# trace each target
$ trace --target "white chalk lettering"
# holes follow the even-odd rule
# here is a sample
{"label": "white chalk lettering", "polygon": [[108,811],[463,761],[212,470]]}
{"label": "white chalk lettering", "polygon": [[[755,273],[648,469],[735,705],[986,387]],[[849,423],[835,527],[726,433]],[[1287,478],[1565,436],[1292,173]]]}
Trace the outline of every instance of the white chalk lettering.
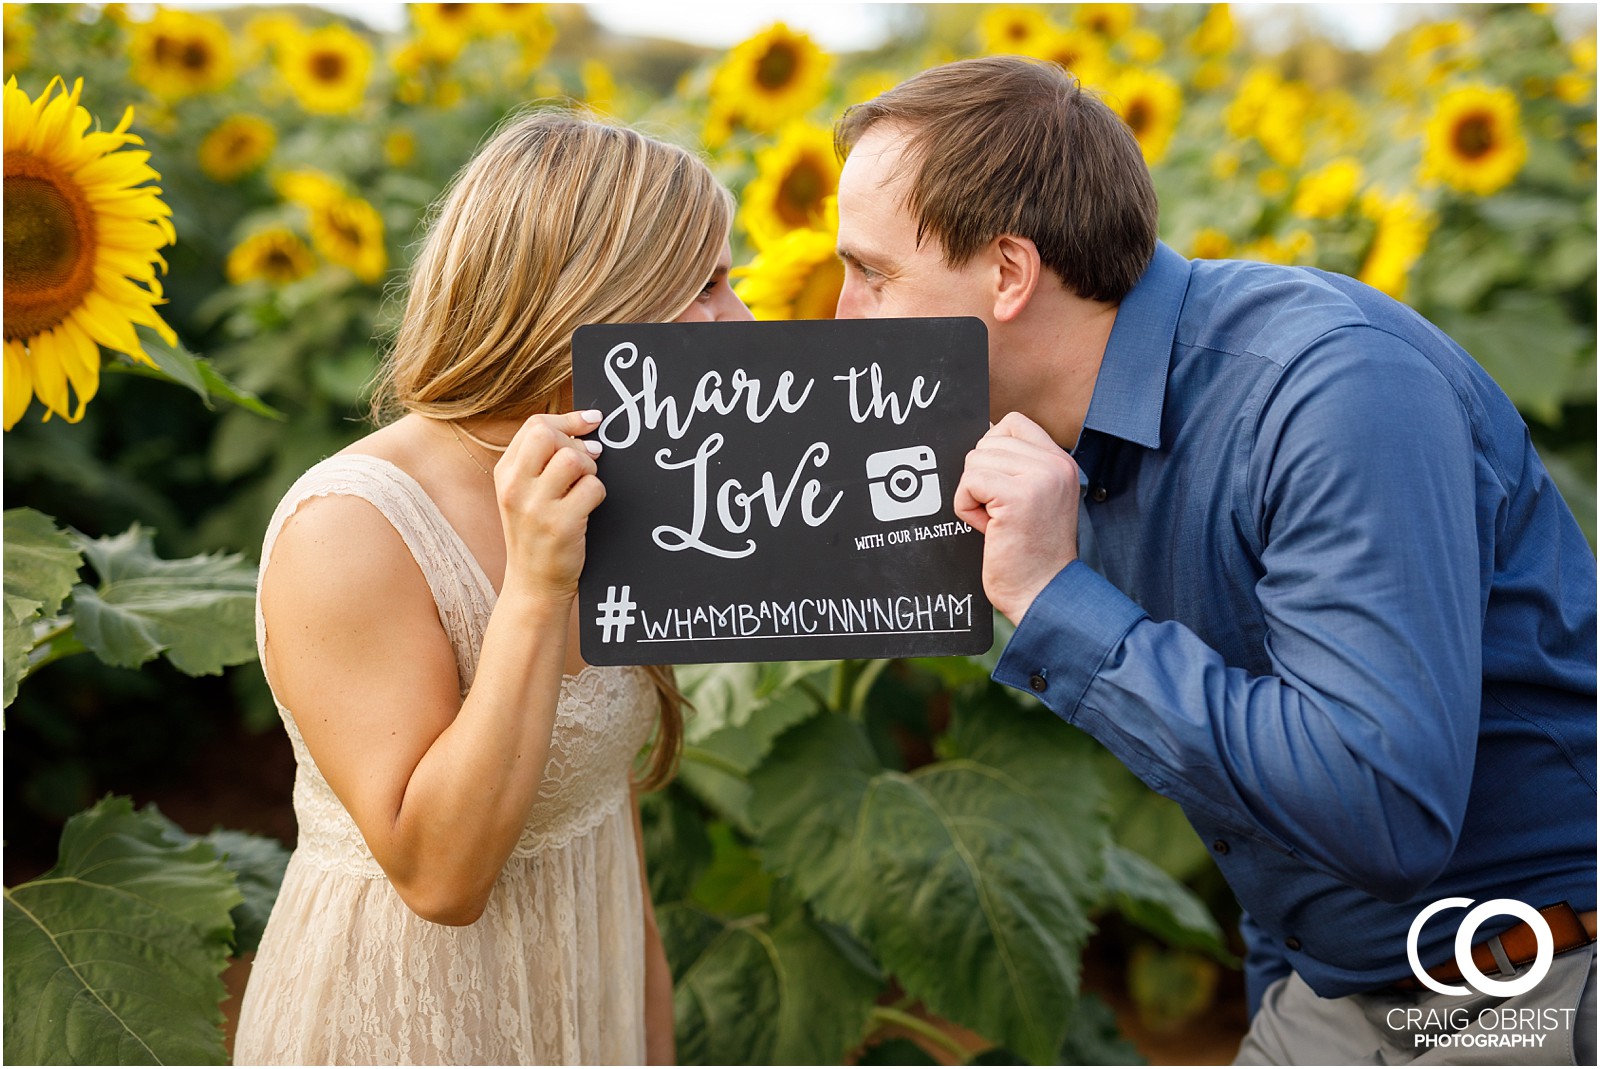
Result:
{"label": "white chalk lettering", "polygon": [[[851,417],[858,424],[870,419],[881,419],[887,414],[895,425],[903,424],[915,408],[929,408],[936,396],[942,383],[935,382],[931,392],[924,395],[922,391],[926,383],[924,377],[918,374],[914,380],[905,403],[892,391],[885,393],[883,386],[883,374],[880,365],[875,362],[866,369],[852,367],[847,374],[834,376],[834,380],[849,383]],[[869,396],[863,401],[857,390],[858,383],[863,374],[868,378]]]}
{"label": "white chalk lettering", "polygon": [[[793,394],[796,380],[792,371],[782,371],[767,403],[762,407],[762,383],[739,368],[730,374],[724,396],[722,374],[710,370],[697,381],[686,411],[680,413],[678,398],[657,396],[659,372],[652,357],[640,359],[637,345],[623,341],[612,348],[603,360],[604,374],[622,403],[605,416],[598,430],[599,439],[609,448],[623,449],[635,444],[642,429],[655,429],[664,423],[668,436],[679,441],[687,434],[696,413],[713,412],[728,416],[743,399],[746,418],[752,423],[764,423],[778,408],[791,414],[802,408],[815,382],[809,378],[797,398]],[[639,386],[631,389],[620,372],[631,368],[639,364]],[[620,431],[613,428],[614,421],[623,423]]]}

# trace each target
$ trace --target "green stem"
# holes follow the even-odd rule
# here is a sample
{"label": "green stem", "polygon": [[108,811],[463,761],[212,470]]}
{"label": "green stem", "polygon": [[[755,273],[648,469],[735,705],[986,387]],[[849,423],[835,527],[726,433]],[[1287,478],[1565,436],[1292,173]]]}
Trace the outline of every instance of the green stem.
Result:
{"label": "green stem", "polygon": [[30,648],[28,670],[30,674],[49,664],[66,657],[87,651],[87,647],[74,634],[75,622],[69,617],[63,619],[38,637]]}
{"label": "green stem", "polygon": [[893,1025],[904,1029],[932,1042],[947,1052],[962,1064],[967,1063],[969,1052],[949,1036],[930,1023],[907,1012],[889,1007],[879,1006],[871,1011],[871,1020],[878,1025]]}
{"label": "green stem", "polygon": [[848,659],[839,661],[834,673],[832,693],[829,704],[833,710],[846,715],[853,715],[857,712],[852,705],[852,697],[856,680],[860,673],[865,661]]}
{"label": "green stem", "polygon": [[717,753],[699,747],[684,745],[681,754],[682,760],[694,762],[716,770],[742,781],[747,779],[747,773],[745,769]]}
{"label": "green stem", "polygon": [[851,715],[858,718],[864,716],[868,695],[875,682],[890,662],[881,659],[864,662],[863,667],[855,681],[852,689],[850,711]]}

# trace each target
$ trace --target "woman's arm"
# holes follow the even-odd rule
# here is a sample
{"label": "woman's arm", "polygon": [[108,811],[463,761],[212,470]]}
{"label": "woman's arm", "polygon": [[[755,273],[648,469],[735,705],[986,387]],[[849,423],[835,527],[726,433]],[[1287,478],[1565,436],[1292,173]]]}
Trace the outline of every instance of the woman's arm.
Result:
{"label": "woman's arm", "polygon": [[648,879],[637,795],[635,790],[632,806],[642,892],[645,940],[645,997],[646,1063],[656,1065],[676,1065],[675,1044],[675,1025],[672,978],[660,933],[656,921]]}
{"label": "woman's arm", "polygon": [[396,530],[370,504],[351,497],[320,498],[307,503],[283,527],[263,581],[262,606],[268,632],[267,670],[279,697],[290,710],[320,771],[347,809],[396,890],[417,915],[440,924],[467,924],[477,919],[524,826],[546,765],[565,660],[587,516],[604,496],[590,454],[573,438],[594,424],[573,416],[532,418],[519,431],[494,475],[507,545],[506,577],[483,640],[474,684],[462,699],[455,658],[427,584]]}

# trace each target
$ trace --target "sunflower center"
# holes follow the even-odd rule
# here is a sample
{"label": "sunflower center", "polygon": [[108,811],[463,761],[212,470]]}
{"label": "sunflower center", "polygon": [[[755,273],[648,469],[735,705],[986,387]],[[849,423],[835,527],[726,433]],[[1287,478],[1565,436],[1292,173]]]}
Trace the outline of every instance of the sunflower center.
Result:
{"label": "sunflower center", "polygon": [[1148,101],[1143,99],[1135,99],[1128,107],[1125,120],[1137,137],[1142,137],[1150,126],[1153,115],[1153,111]]}
{"label": "sunflower center", "polygon": [[197,39],[184,42],[178,55],[178,64],[190,72],[205,72],[211,68],[211,53],[205,42]]}
{"label": "sunflower center", "polygon": [[329,50],[316,52],[311,56],[309,65],[313,77],[319,81],[327,83],[336,83],[343,80],[346,70],[346,57],[341,53]]}
{"label": "sunflower center", "polygon": [[166,67],[181,65],[184,48],[183,42],[169,34],[162,33],[155,37],[152,48],[152,57],[156,65]]}
{"label": "sunflower center", "polygon": [[275,246],[266,253],[264,268],[265,273],[275,280],[287,280],[292,279],[296,272],[297,266],[295,260],[288,250],[280,246]]}
{"label": "sunflower center", "polygon": [[785,224],[791,227],[798,227],[806,225],[819,207],[821,199],[829,192],[826,178],[815,162],[809,159],[803,159],[789,169],[780,186],[777,198],[776,211]]}
{"label": "sunflower center", "polygon": [[787,86],[792,79],[799,65],[799,57],[792,46],[782,42],[773,44],[762,56],[757,66],[756,80],[765,90],[778,90]]}
{"label": "sunflower center", "polygon": [[360,230],[349,220],[338,213],[331,215],[328,221],[330,229],[339,241],[343,242],[347,247],[359,249],[363,244],[363,236]]}
{"label": "sunflower center", "polygon": [[31,338],[53,329],[75,310],[92,287],[96,243],[95,214],[77,184],[54,165],[30,153],[7,153],[4,163],[3,224],[4,286],[4,338],[8,341]]}
{"label": "sunflower center", "polygon": [[1482,112],[1475,112],[1463,116],[1455,125],[1452,140],[1454,148],[1460,156],[1469,160],[1475,160],[1487,155],[1496,145],[1494,121],[1491,116]]}
{"label": "sunflower center", "polygon": [[1012,21],[1005,25],[1002,34],[1004,38],[1014,43],[1024,42],[1030,38],[1031,34],[1029,25],[1020,21]]}

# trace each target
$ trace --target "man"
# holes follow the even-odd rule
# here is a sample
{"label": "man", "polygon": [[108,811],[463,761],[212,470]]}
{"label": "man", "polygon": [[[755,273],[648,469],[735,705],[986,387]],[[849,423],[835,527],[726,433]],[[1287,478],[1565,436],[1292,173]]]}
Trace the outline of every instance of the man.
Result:
{"label": "man", "polygon": [[[955,500],[958,515],[985,533],[984,589],[1017,628],[993,675],[1036,694],[1062,718],[1095,736],[1153,788],[1180,803],[1243,903],[1252,1025],[1239,1060],[1258,1063],[1435,1060],[1594,1057],[1596,560],[1534,451],[1513,405],[1466,353],[1409,309],[1345,277],[1273,265],[1185,260],[1156,240],[1156,198],[1137,143],[1113,113],[1057,68],[1007,56],[939,66],[846,113],[835,133],[846,160],[839,188],[840,317],[975,315],[989,328],[993,428],[970,454]],[[1551,909],[1534,924],[1503,912],[1463,926],[1460,908],[1501,898]],[[1455,967],[1458,928],[1478,947],[1468,965],[1494,985],[1535,977],[1531,991],[1506,999]],[[1408,934],[1429,903],[1449,898],[1416,932],[1420,966],[1461,995],[1426,990],[1407,961]],[[1550,953],[1539,955],[1540,924],[1551,927]]]}

